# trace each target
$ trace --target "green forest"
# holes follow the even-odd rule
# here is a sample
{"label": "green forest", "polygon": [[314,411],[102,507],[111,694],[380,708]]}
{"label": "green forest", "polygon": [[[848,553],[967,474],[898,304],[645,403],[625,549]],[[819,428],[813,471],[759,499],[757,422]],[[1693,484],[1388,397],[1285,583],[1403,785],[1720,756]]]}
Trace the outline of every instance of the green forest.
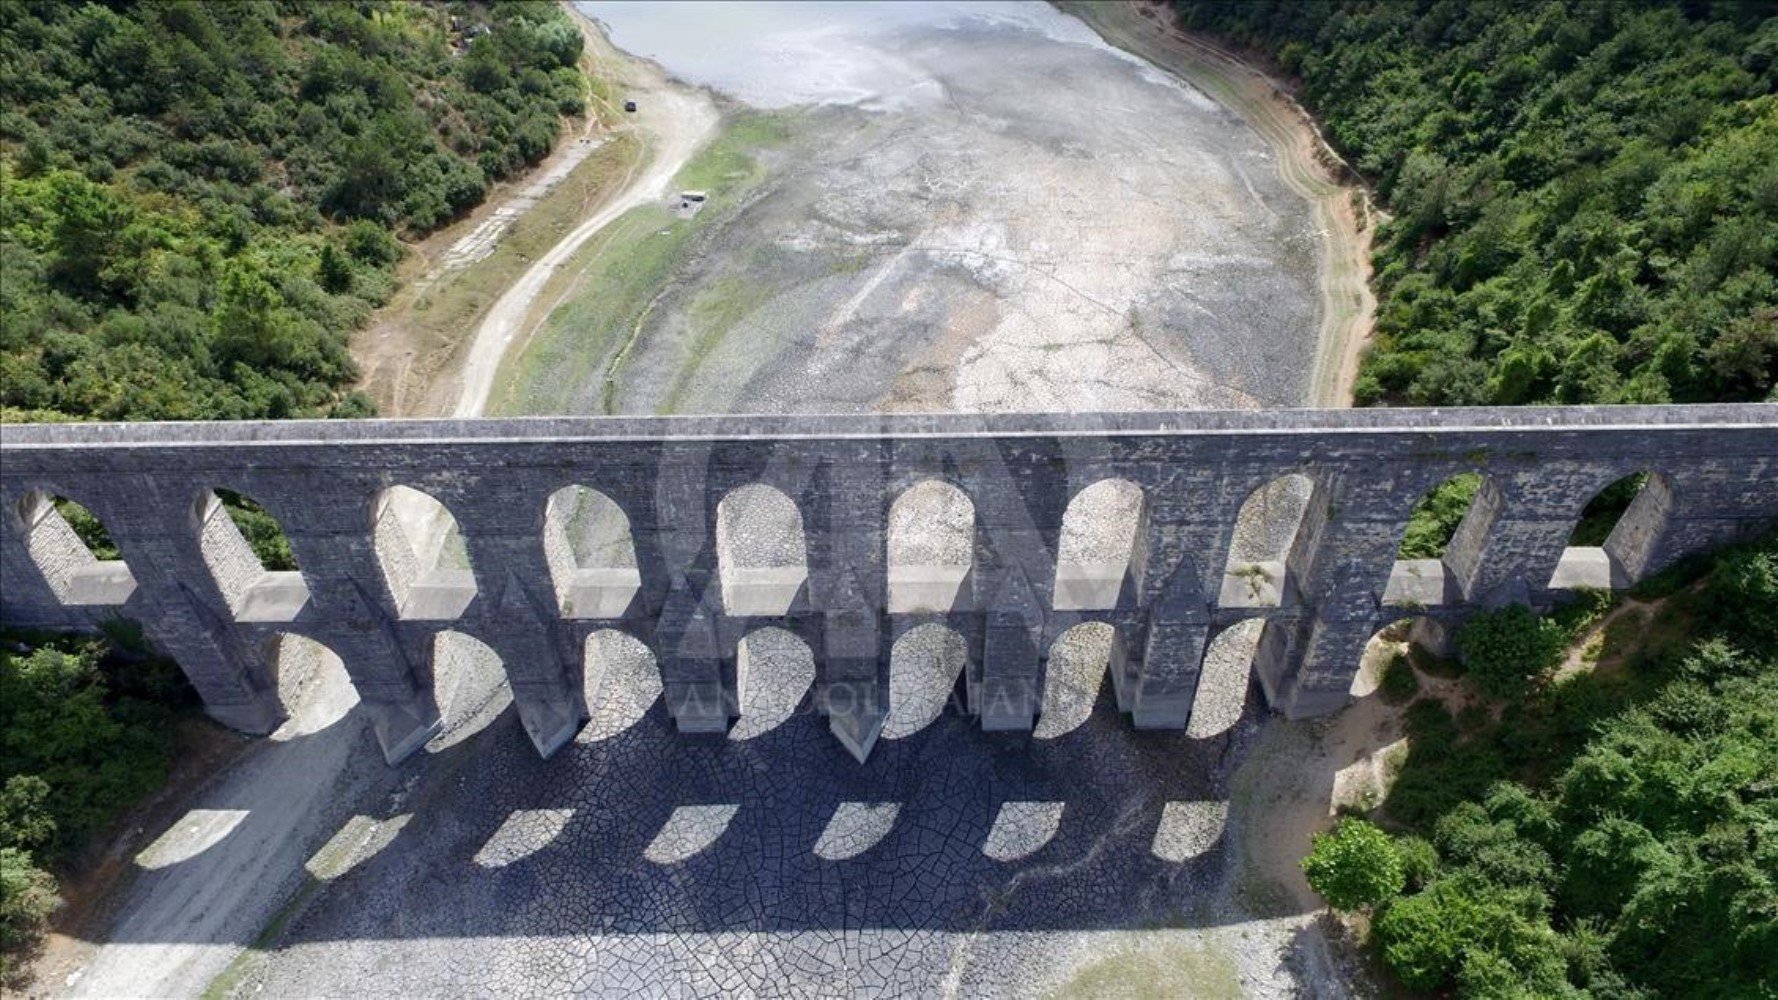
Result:
{"label": "green forest", "polygon": [[1341,2],[1282,0],[1185,0],[1177,5],[1181,24],[1257,53],[1299,83],[1299,95],[1332,143],[1374,189],[1390,217],[1375,233],[1376,342],[1363,364],[1356,394],[1362,404],[1444,405],[1689,402],[1778,399],[1778,18],[1772,4],[1746,0],[1657,3]]}
{"label": "green forest", "polygon": [[[1377,334],[1355,393],[1360,406],[1778,400],[1778,11],[1769,3],[1179,2],[1180,23],[1267,61],[1297,84],[1299,97],[1378,198],[1387,216],[1374,233]],[[1386,665],[1379,694],[1403,708],[1410,746],[1386,798],[1318,837],[1303,865],[1313,887],[1335,908],[1368,914],[1368,950],[1385,976],[1411,991],[1474,997],[1778,997],[1778,555],[1771,540],[1670,570],[1628,598],[1592,594],[1543,618],[1516,606],[1474,619],[1459,633],[1454,663],[1415,651]],[[1478,480],[1459,476],[1428,495],[1403,540],[1403,558],[1437,557],[1473,498]],[[1586,512],[1572,544],[1597,545],[1640,483],[1632,478],[1610,489]],[[1463,678],[1466,708],[1421,693],[1430,676]],[[1581,670],[1562,666],[1583,638]]]}
{"label": "green forest", "polygon": [[[1408,988],[1473,997],[1769,997],[1778,981],[1778,600],[1778,539],[1681,567],[1646,584],[1627,607],[1600,593],[1541,618],[1517,605],[1473,620],[1459,633],[1459,661],[1440,661],[1418,650],[1387,665],[1379,691],[1404,708],[1409,749],[1384,800],[1319,837],[1304,865],[1312,886],[1336,908],[1369,912],[1371,952],[1392,977]],[[1460,709],[1420,691],[1427,677],[1461,677],[1478,698]],[[1575,640],[1600,623],[1598,643],[1584,647],[1594,670],[1561,669]]]}
{"label": "green forest", "polygon": [[48,636],[9,631],[0,633],[0,990],[13,985],[15,957],[31,947],[58,901],[56,881],[47,869],[74,856],[123,809],[165,782],[175,751],[174,724],[180,712],[194,710],[198,699],[176,664],[153,653],[135,628],[118,621],[105,636]]}
{"label": "green forest", "polygon": [[6,419],[224,419],[367,415],[347,338],[391,292],[403,237],[420,236],[479,204],[492,183],[542,159],[552,148],[563,116],[582,113],[581,36],[563,9],[542,1],[427,3],[299,0],[112,4],[0,0],[0,312],[0,411]]}

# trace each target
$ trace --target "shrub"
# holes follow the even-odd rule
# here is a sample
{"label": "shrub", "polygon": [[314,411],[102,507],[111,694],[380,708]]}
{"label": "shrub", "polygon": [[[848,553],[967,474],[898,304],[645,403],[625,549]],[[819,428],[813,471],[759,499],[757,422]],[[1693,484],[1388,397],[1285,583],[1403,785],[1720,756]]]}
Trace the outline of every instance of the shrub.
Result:
{"label": "shrub", "polygon": [[0,983],[12,973],[8,956],[33,944],[41,933],[48,916],[59,904],[58,888],[52,876],[34,864],[29,854],[18,848],[0,847]]}
{"label": "shrub", "polygon": [[1455,743],[1458,736],[1458,730],[1449,711],[1441,702],[1431,699],[1422,699],[1411,704],[1404,715],[1404,727],[1412,744],[1424,748],[1444,747]]}
{"label": "shrub", "polygon": [[[104,647],[95,641],[60,639],[57,647],[43,646],[23,655],[0,648],[0,775],[5,775],[8,813],[15,802],[23,804],[29,816],[32,802],[42,806],[54,824],[55,842],[44,849],[63,850],[106,823],[122,807],[163,782],[171,758],[172,740],[165,707],[131,698],[114,698],[98,665]],[[38,800],[31,791],[33,782],[12,783],[18,776],[35,776],[49,787],[49,795]]]}
{"label": "shrub", "polygon": [[1364,820],[1349,818],[1341,821],[1331,833],[1316,835],[1311,852],[1301,863],[1311,886],[1335,909],[1350,911],[1377,905],[1399,894],[1406,884],[1405,866],[1389,834]]}
{"label": "shrub", "polygon": [[[1458,743],[1448,739],[1416,743],[1411,731],[1408,757],[1384,803],[1387,814],[1404,823],[1416,825],[1434,820],[1459,804],[1479,797],[1504,772],[1504,763],[1497,747],[1489,742],[1473,739]],[[1447,713],[1441,719],[1454,732]]]}
{"label": "shrub", "polygon": [[1419,692],[1419,683],[1413,668],[1407,656],[1398,653],[1391,656],[1384,666],[1379,684],[1379,693],[1386,703],[1394,705],[1404,704],[1412,700]]}
{"label": "shrub", "polygon": [[56,825],[47,805],[51,788],[40,776],[18,774],[10,776],[0,788],[0,847],[31,851],[50,845],[55,839]]}
{"label": "shrub", "polygon": [[1400,836],[1395,838],[1396,853],[1402,862],[1407,891],[1417,892],[1429,885],[1438,874],[1440,861],[1436,848],[1424,838],[1416,836]]}
{"label": "shrub", "polygon": [[1564,905],[1569,912],[1579,915],[1615,914],[1633,895],[1644,873],[1652,867],[1669,864],[1675,860],[1647,829],[1632,821],[1618,817],[1608,817],[1576,836],[1567,853],[1567,868],[1561,893]]}
{"label": "shrub", "polygon": [[1399,551],[1400,559],[1434,559],[1442,556],[1480,488],[1482,480],[1479,474],[1465,473],[1445,481],[1429,492],[1412,511]]}
{"label": "shrub", "polygon": [[1463,949],[1480,931],[1486,922],[1484,913],[1456,881],[1447,879],[1435,883],[1423,891],[1394,903],[1385,909],[1374,925],[1375,937],[1388,968],[1409,988],[1431,990],[1442,987],[1456,971]]}
{"label": "shrub", "polygon": [[1778,547],[1735,549],[1720,558],[1706,585],[1707,607],[1711,609],[1714,625],[1750,650],[1778,650]]}
{"label": "shrub", "polygon": [[298,569],[287,537],[275,519],[254,501],[230,490],[217,490],[227,513],[264,567],[271,571],[289,571]]}
{"label": "shrub", "polygon": [[1468,874],[1459,874],[1436,881],[1424,891],[1395,902],[1382,912],[1374,926],[1374,937],[1390,970],[1406,985],[1417,990],[1436,990],[1460,980],[1464,996],[1549,996],[1566,992],[1566,965],[1561,941],[1538,914],[1535,894],[1493,884]]}
{"label": "shrub", "polygon": [[1496,820],[1478,803],[1465,802],[1440,818],[1435,825],[1434,842],[1448,865],[1461,867],[1499,885],[1506,886],[1536,887],[1540,891],[1546,890],[1554,880],[1555,866],[1548,852],[1538,844],[1521,836],[1511,820]]}
{"label": "shrub", "polygon": [[1559,660],[1568,639],[1567,631],[1555,622],[1538,617],[1529,609],[1520,605],[1510,605],[1499,610],[1477,616],[1465,625],[1458,635],[1460,658],[1468,674],[1485,694],[1498,699],[1516,699],[1522,696],[1528,681],[1553,667]]}

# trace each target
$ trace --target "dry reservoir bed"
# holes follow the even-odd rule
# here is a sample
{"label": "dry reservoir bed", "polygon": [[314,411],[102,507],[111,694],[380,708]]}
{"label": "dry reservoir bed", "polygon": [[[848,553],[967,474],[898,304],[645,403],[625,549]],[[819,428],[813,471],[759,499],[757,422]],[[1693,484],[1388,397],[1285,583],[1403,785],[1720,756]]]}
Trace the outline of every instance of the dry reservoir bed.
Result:
{"label": "dry reservoir bed", "polygon": [[[647,651],[616,641],[601,646],[593,723],[551,761],[537,760],[500,691],[501,672],[470,648],[451,651],[445,710],[453,726],[414,764],[409,789],[366,810],[382,830],[343,859],[267,956],[237,970],[236,990],[270,995],[487,993],[1027,994],[1052,990],[1169,995],[1337,995],[1343,991],[1300,896],[1249,859],[1278,792],[1234,776],[1253,746],[1275,742],[1253,692],[1240,696],[1245,650],[1220,650],[1238,697],[1205,713],[1188,733],[1137,733],[1116,713],[1105,678],[1108,638],[1087,627],[1059,642],[1037,732],[986,735],[946,706],[962,664],[960,644],[937,628],[912,632],[896,650],[894,714],[867,766],[855,763],[808,710],[813,664],[798,640],[768,630],[748,640],[743,716],[728,736],[689,741],[672,733]],[[709,198],[695,214],[669,200],[632,210],[585,244],[545,292],[554,309],[500,370],[491,413],[828,412],[887,410],[1108,410],[1301,405],[1308,398],[1320,318],[1316,286],[1321,237],[1304,202],[1279,179],[1274,150],[1234,113],[1153,67],[1107,47],[1082,24],[1043,5],[746,7],[584,5],[624,48],[728,95],[724,130],[675,180]],[[1083,561],[1127,544],[1128,505],[1111,496],[1083,537]],[[915,559],[956,557],[919,530],[969,518],[942,497],[904,526]],[[751,530],[757,562],[795,561],[800,541]],[[1241,546],[1259,558],[1279,545],[1256,523]],[[777,516],[764,507],[731,514],[752,527]]]}

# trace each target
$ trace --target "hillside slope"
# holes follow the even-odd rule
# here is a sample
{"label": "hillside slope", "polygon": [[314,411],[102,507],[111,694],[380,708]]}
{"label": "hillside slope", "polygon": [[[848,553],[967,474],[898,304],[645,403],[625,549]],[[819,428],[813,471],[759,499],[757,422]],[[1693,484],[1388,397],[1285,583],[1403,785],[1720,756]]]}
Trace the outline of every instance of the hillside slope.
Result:
{"label": "hillside slope", "polygon": [[1377,237],[1378,338],[1359,375],[1358,401],[1425,405],[1680,402],[1778,399],[1778,54],[1778,18],[1761,3],[1292,3],[1275,0],[1186,0],[1177,5],[1182,25],[1257,50],[1300,79],[1302,100],[1324,122],[1328,136],[1374,184],[1394,217]]}
{"label": "hillside slope", "polygon": [[0,4],[0,202],[0,312],[0,400],[9,418],[200,419],[366,414],[368,402],[347,392],[356,372],[345,339],[390,292],[400,235],[420,235],[476,205],[493,182],[543,158],[553,145],[563,115],[581,114],[584,86],[575,65],[583,39],[564,11],[548,3],[144,3],[128,7],[7,1]]}

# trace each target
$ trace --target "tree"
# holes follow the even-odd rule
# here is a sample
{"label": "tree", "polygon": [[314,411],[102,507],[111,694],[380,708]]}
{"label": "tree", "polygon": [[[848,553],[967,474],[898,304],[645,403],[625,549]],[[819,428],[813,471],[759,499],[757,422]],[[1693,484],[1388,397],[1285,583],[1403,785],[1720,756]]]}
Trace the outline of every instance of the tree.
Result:
{"label": "tree", "polygon": [[37,939],[49,914],[59,905],[58,890],[54,877],[34,864],[29,854],[17,848],[0,848],[0,983],[12,971],[8,955],[28,946]]}
{"label": "tree", "polygon": [[[275,4],[101,3],[75,0],[58,4],[4,3],[0,42],[0,190],[0,405],[32,412],[9,418],[204,419],[363,414],[364,399],[351,400],[347,337],[394,288],[397,232],[421,235],[478,204],[493,182],[548,154],[563,114],[581,110],[580,37],[570,14],[554,5],[504,1],[402,7],[296,0]],[[454,17],[491,29],[475,39],[472,67],[450,53]],[[273,295],[249,297],[230,271],[243,268],[260,276]]]}
{"label": "tree", "polygon": [[1310,884],[1334,909],[1350,911],[1377,905],[1399,894],[1406,885],[1406,869],[1393,840],[1381,829],[1363,820],[1346,818],[1330,833],[1316,835],[1310,854],[1301,863]]}
{"label": "tree", "polygon": [[91,299],[103,297],[101,279],[111,259],[117,237],[126,224],[127,214],[123,206],[107,189],[76,174],[63,172],[51,176],[50,187],[55,220],[53,231],[54,261],[53,272],[62,288],[75,297]]}
{"label": "tree", "polygon": [[1567,634],[1556,622],[1538,616],[1522,605],[1509,605],[1501,610],[1476,616],[1462,628],[1458,636],[1460,661],[1481,690],[1492,698],[1513,699],[1522,693],[1528,680],[1544,672],[1556,663],[1566,646]]}
{"label": "tree", "polygon": [[28,774],[17,774],[9,777],[0,789],[0,847],[11,847],[29,851],[46,847],[55,840],[56,824],[47,807],[51,788],[40,776]]}
{"label": "tree", "polygon": [[329,293],[339,294],[349,291],[352,285],[353,273],[347,258],[330,243],[323,245],[318,264],[318,277],[320,286]]}

